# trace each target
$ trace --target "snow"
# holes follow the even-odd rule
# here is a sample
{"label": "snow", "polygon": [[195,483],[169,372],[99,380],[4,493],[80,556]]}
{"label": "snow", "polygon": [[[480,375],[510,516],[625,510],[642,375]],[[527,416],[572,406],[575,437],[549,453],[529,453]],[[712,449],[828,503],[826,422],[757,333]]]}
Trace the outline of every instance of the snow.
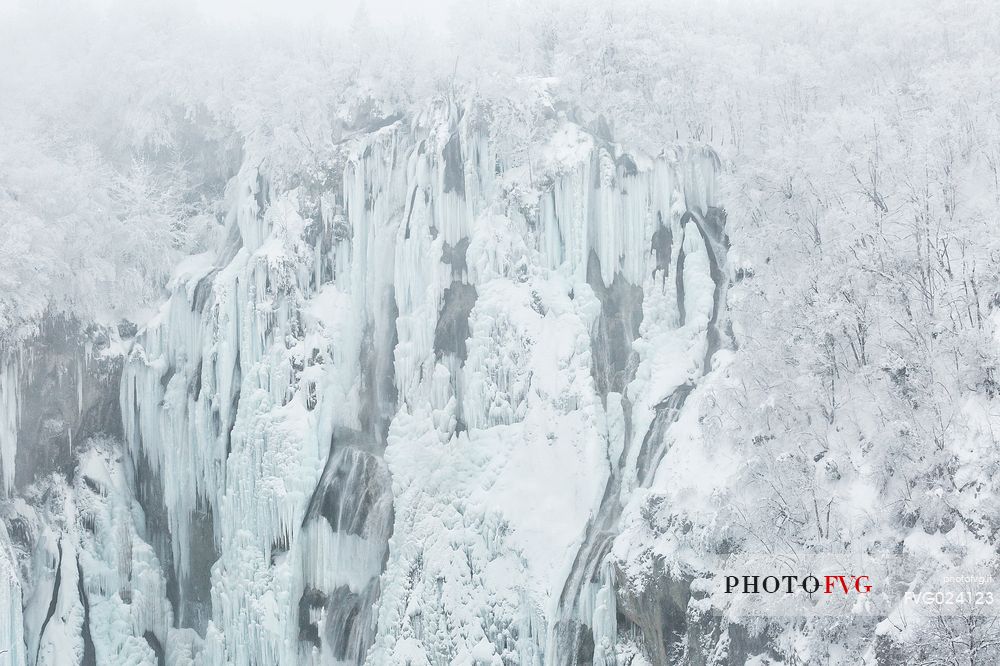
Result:
{"label": "snow", "polygon": [[[355,143],[343,171],[342,201],[323,195],[320,220],[303,218],[301,190],[280,192],[256,169],[246,165],[229,186],[230,223],[242,241],[236,249],[191,257],[174,272],[171,299],[136,338],[122,381],[122,405],[131,456],[144,456],[161,481],[178,579],[204,563],[190,562],[191,517],[201,503],[209,505],[219,560],[211,566],[212,616],[200,659],[241,663],[260,658],[291,663],[317,652],[300,641],[299,598],[310,588],[330,596],[342,588],[361,598],[380,590],[361,643],[371,642],[370,663],[420,662],[447,653],[452,660],[543,659],[546,635],[559,612],[562,588],[611,473],[611,462],[625,447],[621,395],[609,394],[607,414],[591,374],[591,330],[602,308],[587,278],[588,255],[597,253],[604,288],[619,274],[645,289],[655,284],[648,244],[660,219],[684,242],[687,321],[681,329],[670,289],[645,302],[637,385],[640,426],[663,397],[700,373],[714,288],[700,235],[681,228],[684,197],[706,206],[714,200],[702,153],[694,149],[632,168],[568,123],[554,134],[540,166],[554,181],[542,198],[537,225],[499,205],[487,139],[449,105],[432,107],[411,129],[391,125]],[[357,528],[346,528],[347,513],[325,519],[308,508],[331,492],[357,498],[372,473],[391,479],[391,490],[374,488],[372,511]],[[612,659],[615,630],[614,592],[606,584],[583,606],[603,652]],[[439,320],[456,283],[473,295],[465,324],[455,309],[455,333],[443,333]],[[320,653],[343,631],[332,609],[315,608],[308,616],[320,635]],[[334,241],[326,258],[308,240],[318,224],[321,234],[346,225],[351,235]],[[374,378],[393,377],[395,407],[379,386],[357,382],[374,368]],[[383,445],[376,429],[381,417],[389,431]],[[467,341],[449,339],[467,326]]]}

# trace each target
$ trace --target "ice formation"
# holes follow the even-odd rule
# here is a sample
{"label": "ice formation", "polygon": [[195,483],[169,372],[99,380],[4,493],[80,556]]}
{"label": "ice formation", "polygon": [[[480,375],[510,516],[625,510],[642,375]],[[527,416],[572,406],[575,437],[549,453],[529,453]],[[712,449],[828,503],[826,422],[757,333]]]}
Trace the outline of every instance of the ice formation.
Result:
{"label": "ice formation", "polygon": [[6,356],[0,358],[0,472],[2,472],[2,491],[5,496],[9,494],[14,485],[16,451],[17,447],[17,429],[18,401],[17,390],[18,370],[16,357]]}
{"label": "ice formation", "polygon": [[[104,440],[79,447],[73,481],[47,480],[45,499],[23,508],[34,571],[51,573],[20,582],[14,553],[0,553],[7,600],[24,594],[24,617],[0,617],[1,637],[26,649],[1,656],[5,663],[334,664],[614,664],[622,650],[658,637],[618,626],[617,567],[611,552],[623,514],[635,494],[650,485],[671,438],[671,426],[728,338],[725,328],[726,220],[716,196],[717,159],[708,147],[684,145],[654,158],[633,155],[568,120],[537,153],[539,167],[529,175],[491,143],[487,122],[475,109],[445,102],[412,119],[386,121],[345,144],[342,162],[325,177],[292,181],[271,172],[251,144],[227,192],[227,241],[218,251],[190,258],[176,271],[169,298],[135,338],[120,374],[121,447]],[[0,459],[6,489],[12,487],[17,371],[0,371]]]}

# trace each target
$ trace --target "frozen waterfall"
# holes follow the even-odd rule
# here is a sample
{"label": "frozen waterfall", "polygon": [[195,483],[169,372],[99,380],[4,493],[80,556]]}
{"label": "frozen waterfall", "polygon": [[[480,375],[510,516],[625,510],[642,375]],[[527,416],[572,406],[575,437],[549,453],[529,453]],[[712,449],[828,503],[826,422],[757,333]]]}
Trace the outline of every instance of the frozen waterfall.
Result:
{"label": "frozen waterfall", "polygon": [[[726,253],[725,215],[716,199],[717,157],[705,146],[681,146],[654,157],[632,155],[567,119],[547,144],[533,147],[531,170],[491,142],[487,117],[474,108],[443,101],[413,119],[374,119],[343,144],[342,159],[324,174],[291,178],[268,170],[268,160],[247,144],[242,167],[227,187],[227,240],[215,251],[189,258],[175,271],[167,300],[134,338],[120,373],[121,449],[108,440],[80,455],[74,480],[49,488],[44,511],[25,506],[34,570],[52,574],[20,582],[15,555],[0,554],[8,600],[24,595],[24,613],[0,617],[3,636],[18,646],[2,663],[295,664],[616,664],[620,646],[613,542],[632,493],[649,485],[671,439],[671,425],[729,337],[725,317]],[[0,463],[7,491],[13,486],[19,378],[26,372],[10,359],[0,372]]]}

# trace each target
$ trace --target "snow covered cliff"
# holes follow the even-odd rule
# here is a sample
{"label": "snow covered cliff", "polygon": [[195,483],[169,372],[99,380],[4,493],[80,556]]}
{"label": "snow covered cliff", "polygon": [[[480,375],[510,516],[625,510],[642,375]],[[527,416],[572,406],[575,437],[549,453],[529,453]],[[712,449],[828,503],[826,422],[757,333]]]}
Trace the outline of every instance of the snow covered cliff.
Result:
{"label": "snow covered cliff", "polygon": [[715,199],[716,159],[708,149],[693,146],[655,159],[633,158],[568,121],[541,153],[537,174],[511,173],[489,142],[485,118],[444,102],[414,121],[395,120],[350,142],[339,169],[293,187],[279,187],[248,158],[229,190],[231,235],[224,251],[181,267],[170,300],[136,340],[122,379],[122,414],[145,513],[164,516],[157,553],[179,590],[172,602],[176,623],[204,634],[203,657],[212,663],[525,663],[612,663],[616,652],[615,588],[604,564],[623,509],[634,490],[648,483],[667,444],[669,425],[725,340],[725,216]]}
{"label": "snow covered cliff", "polygon": [[652,158],[628,154],[595,130],[565,120],[529,166],[513,168],[489,140],[489,120],[481,110],[443,101],[413,119],[367,117],[327,171],[279,181],[250,149],[227,191],[228,236],[218,251],[190,258],[175,272],[169,299],[134,339],[119,382],[124,448],[99,441],[80,455],[74,481],[46,489],[50,519],[25,506],[35,532],[21,540],[51,577],[38,576],[25,611],[26,663],[60,663],[62,649],[99,663],[536,664],[617,663],[617,655],[658,654],[658,634],[620,630],[616,575],[610,553],[629,499],[651,482],[685,402],[730,340],[726,328],[726,218],[716,198],[717,157],[708,148],[692,145]]}

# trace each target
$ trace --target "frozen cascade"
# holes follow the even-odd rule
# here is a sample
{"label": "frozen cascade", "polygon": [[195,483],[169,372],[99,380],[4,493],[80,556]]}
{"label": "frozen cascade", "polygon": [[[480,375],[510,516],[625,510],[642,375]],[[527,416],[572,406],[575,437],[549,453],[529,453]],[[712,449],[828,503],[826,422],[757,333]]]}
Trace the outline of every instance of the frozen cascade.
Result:
{"label": "frozen cascade", "polygon": [[[242,167],[227,187],[227,240],[216,250],[187,259],[173,274],[169,298],[135,338],[121,371],[119,401],[124,451],[111,440],[88,441],[89,428],[71,426],[72,473],[34,481],[50,489],[7,519],[24,525],[39,583],[25,587],[24,642],[28,662],[55,663],[56,645],[73,645],[74,663],[285,664],[617,663],[616,568],[607,556],[623,504],[651,476],[668,443],[671,419],[725,340],[724,218],[715,201],[716,158],[703,146],[678,147],[655,158],[630,156],[566,120],[546,144],[537,145],[531,174],[493,144],[484,109],[442,101],[411,119],[373,119],[374,130],[355,134],[321,180],[270,172],[267,158],[248,143]],[[9,362],[0,378],[2,457],[5,485],[12,485],[19,373]],[[69,365],[72,425],[92,412],[90,346]]]}
{"label": "frozen cascade", "polygon": [[[648,486],[669,443],[668,428],[676,419],[698,376],[710,371],[713,353],[731,340],[725,329],[725,254],[728,247],[725,234],[725,213],[715,206],[712,182],[696,167],[689,170],[684,193],[685,208],[674,226],[664,226],[662,213],[657,212],[657,226],[650,241],[655,263],[646,280],[631,284],[625,277],[629,272],[617,273],[608,290],[608,277],[599,253],[591,252],[587,276],[601,303],[601,314],[593,331],[594,375],[599,392],[621,407],[624,426],[621,432],[608,431],[611,472],[598,509],[590,521],[559,598],[559,609],[548,639],[549,664],[616,663],[613,652],[615,628],[613,624],[614,573],[607,561],[632,489]],[[673,317],[663,318],[662,310],[668,275],[672,266],[675,274]],[[646,648],[656,664],[666,659],[655,639]],[[664,396],[651,406],[650,397]],[[617,445],[609,438],[621,436]]]}

